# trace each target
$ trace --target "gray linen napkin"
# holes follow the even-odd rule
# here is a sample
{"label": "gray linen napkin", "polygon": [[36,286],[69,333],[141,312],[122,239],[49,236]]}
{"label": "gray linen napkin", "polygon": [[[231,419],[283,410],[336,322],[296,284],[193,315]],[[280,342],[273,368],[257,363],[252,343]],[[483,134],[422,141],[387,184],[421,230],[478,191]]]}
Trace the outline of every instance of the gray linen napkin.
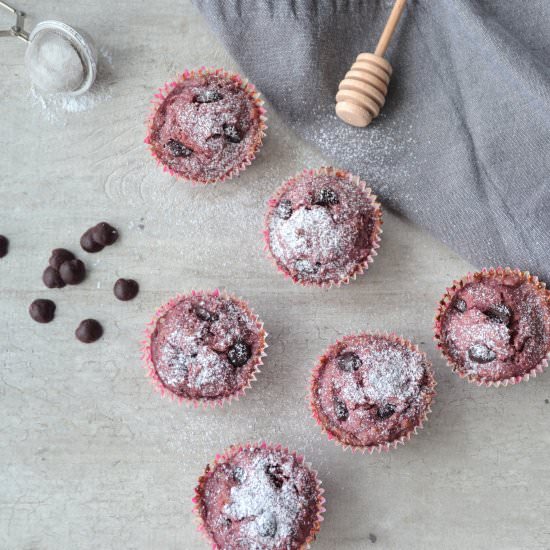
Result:
{"label": "gray linen napkin", "polygon": [[351,170],[366,179],[385,204],[431,232],[477,266],[508,265],[529,270],[550,281],[550,0],[410,0],[387,55],[394,69],[387,102],[380,117],[366,129],[355,129],[344,124],[334,116],[334,97],[339,82],[359,52],[373,50],[394,2],[375,0],[196,0],[197,5],[252,82],[264,93],[272,105],[300,136],[316,145],[337,166]]}

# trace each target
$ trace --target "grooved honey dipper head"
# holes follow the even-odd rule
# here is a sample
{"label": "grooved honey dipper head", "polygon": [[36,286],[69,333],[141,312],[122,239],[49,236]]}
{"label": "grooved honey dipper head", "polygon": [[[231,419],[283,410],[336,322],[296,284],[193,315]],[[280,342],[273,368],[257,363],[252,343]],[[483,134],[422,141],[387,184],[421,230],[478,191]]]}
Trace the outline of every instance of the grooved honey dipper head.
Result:
{"label": "grooved honey dipper head", "polygon": [[338,92],[336,96],[336,114],[345,122],[354,126],[363,127],[367,126],[379,113],[384,104],[392,69],[388,61],[382,57],[372,53],[362,53],[357,58],[355,62],[340,83]]}

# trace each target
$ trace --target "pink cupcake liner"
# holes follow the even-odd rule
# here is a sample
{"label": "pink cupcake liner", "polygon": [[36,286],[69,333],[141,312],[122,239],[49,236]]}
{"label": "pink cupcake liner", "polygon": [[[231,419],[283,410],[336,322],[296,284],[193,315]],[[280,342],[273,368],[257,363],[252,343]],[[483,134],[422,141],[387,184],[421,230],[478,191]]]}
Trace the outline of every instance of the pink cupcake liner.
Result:
{"label": "pink cupcake liner", "polygon": [[[318,169],[306,169],[285,181],[268,201],[268,210],[264,218],[264,228],[262,232],[264,240],[264,251],[267,257],[285,278],[291,279],[293,283],[308,287],[319,287],[327,289],[333,286],[339,287],[344,284],[348,284],[366,271],[377,255],[380,244],[382,231],[382,208],[376,197],[368,186],[366,182],[346,171],[330,167],[322,167]],[[311,176],[322,175],[335,176],[344,178],[356,185],[366,194],[370,204],[374,207],[375,224],[373,240],[370,253],[364,261],[357,265],[354,271],[339,281],[322,282],[318,283],[301,280],[290,275],[279,263],[271,251],[269,229],[269,218],[272,211],[276,206],[284,193],[283,188],[288,184],[296,181],[306,175]]]}
{"label": "pink cupcake liner", "polygon": [[[548,303],[550,312],[550,293],[545,284],[527,271],[522,271],[517,268],[513,269],[508,267],[498,267],[496,268],[484,268],[480,271],[474,273],[470,272],[460,279],[454,280],[451,287],[447,288],[437,307],[434,323],[434,339],[440,351],[453,371],[460,377],[479,386],[496,387],[514,384],[536,377],[537,373],[542,373],[547,366],[550,359],[550,350],[540,363],[525,374],[495,381],[479,377],[474,374],[468,374],[460,371],[460,365],[450,356],[442,339],[442,322],[443,316],[457,292],[470,283],[492,278],[520,277],[521,281],[531,285]],[[550,333],[550,314],[546,320],[546,328]]]}
{"label": "pink cupcake liner", "polygon": [[259,333],[260,351],[254,359],[254,368],[250,371],[248,383],[230,395],[214,399],[207,398],[199,399],[191,399],[175,394],[164,385],[157,373],[152,359],[151,338],[155,330],[158,320],[183,299],[188,295],[178,294],[158,308],[153,317],[147,324],[141,346],[142,367],[147,370],[146,375],[153,387],[154,391],[160,394],[162,399],[168,396],[172,401],[177,400],[180,405],[184,403],[188,406],[193,405],[196,409],[200,404],[205,410],[209,407],[213,408],[217,406],[222,407],[226,404],[230,404],[232,400],[238,401],[252,385],[261,370],[262,360],[266,355],[265,351],[268,346],[266,339],[268,335],[264,328],[264,324],[243,299],[216,289],[212,291],[191,291],[191,296],[200,296],[213,295],[234,301],[240,307],[254,320]]}
{"label": "pink cupcake liner", "polygon": [[[219,183],[226,180],[230,180],[244,170],[251,164],[262,145],[267,127],[267,118],[263,100],[253,84],[236,73],[230,72],[220,68],[207,68],[203,66],[198,69],[190,70],[185,70],[175,80],[167,82],[159,88],[151,101],[152,107],[147,120],[147,136],[143,142],[148,145],[151,156],[156,160],[158,166],[162,166],[163,171],[178,179],[190,182],[194,185],[200,184],[202,185]],[[151,144],[151,133],[153,120],[158,109],[166,98],[180,82],[205,75],[216,75],[231,80],[239,85],[253,101],[259,113],[259,126],[256,138],[245,160],[239,165],[234,167],[221,177],[214,179],[189,179],[178,173],[162,163]]]}
{"label": "pink cupcake liner", "polygon": [[[350,450],[354,453],[356,452],[372,454],[376,451],[379,453],[397,448],[400,444],[403,445],[415,434],[422,428],[432,410],[431,404],[436,395],[435,388],[437,384],[432,366],[426,354],[416,345],[400,336],[393,333],[383,332],[376,331],[372,333],[362,333],[347,335],[330,345],[319,358],[310,378],[309,395],[309,406],[314,420],[328,438],[345,451]],[[363,336],[378,336],[399,344],[421,355],[426,366],[426,370],[430,379],[429,389],[430,388],[429,400],[426,407],[422,413],[417,419],[417,422],[409,431],[393,441],[385,442],[375,445],[356,445],[345,443],[339,440],[337,436],[329,431],[324,424],[320,414],[318,412],[315,398],[317,386],[316,383],[323,368],[327,360],[328,352],[335,346],[351,337],[360,337]]]}
{"label": "pink cupcake liner", "polygon": [[320,530],[324,517],[325,507],[324,489],[321,487],[322,483],[318,477],[317,471],[313,469],[311,463],[305,461],[304,456],[288,449],[280,444],[274,445],[262,441],[256,444],[252,443],[239,444],[230,446],[221,454],[216,454],[215,459],[212,465],[207,465],[205,471],[199,478],[197,486],[195,488],[195,495],[192,499],[193,507],[197,528],[197,530],[207,542],[211,544],[212,550],[223,550],[214,541],[207,529],[203,519],[203,515],[202,496],[205,484],[208,479],[217,466],[229,460],[242,451],[246,449],[250,450],[258,448],[271,450],[286,453],[295,458],[298,463],[306,467],[314,476],[316,484],[317,502],[317,507],[316,520],[306,541],[300,546],[300,550],[304,550],[310,548],[317,535]]}

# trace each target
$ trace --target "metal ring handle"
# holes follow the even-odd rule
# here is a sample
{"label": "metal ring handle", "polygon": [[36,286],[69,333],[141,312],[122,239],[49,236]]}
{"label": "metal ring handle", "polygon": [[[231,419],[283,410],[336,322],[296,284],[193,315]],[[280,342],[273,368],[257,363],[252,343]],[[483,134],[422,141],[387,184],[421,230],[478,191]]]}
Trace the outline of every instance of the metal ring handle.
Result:
{"label": "metal ring handle", "polygon": [[24,25],[26,14],[23,12],[9,5],[2,0],[0,0],[0,6],[6,9],[16,17],[15,24],[9,29],[0,30],[0,37],[4,37],[9,36],[17,37],[25,42],[29,42],[29,33],[24,30]]}

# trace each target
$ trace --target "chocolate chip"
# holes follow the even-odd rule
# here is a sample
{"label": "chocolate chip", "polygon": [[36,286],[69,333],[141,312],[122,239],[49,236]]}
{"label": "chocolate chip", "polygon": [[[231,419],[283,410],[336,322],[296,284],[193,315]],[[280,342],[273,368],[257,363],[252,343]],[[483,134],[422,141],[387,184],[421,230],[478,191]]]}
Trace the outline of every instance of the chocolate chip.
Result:
{"label": "chocolate chip", "polygon": [[508,324],[512,316],[512,312],[510,308],[503,303],[493,305],[486,311],[483,313],[492,321],[501,324]]}
{"label": "chocolate chip", "polygon": [[233,479],[239,483],[242,483],[245,479],[246,475],[244,469],[238,466],[234,468],[232,475]]}
{"label": "chocolate chip", "polygon": [[496,359],[496,355],[494,351],[485,345],[483,344],[475,344],[469,348],[468,354],[471,360],[481,364],[488,363]]}
{"label": "chocolate chip", "polygon": [[455,309],[461,313],[464,313],[467,309],[467,305],[464,299],[456,299],[453,305]]}
{"label": "chocolate chip", "polygon": [[338,195],[333,189],[329,188],[323,188],[317,193],[314,204],[322,206],[328,206],[337,204],[339,201]]}
{"label": "chocolate chip", "polygon": [[81,248],[87,252],[91,253],[95,253],[99,252],[103,250],[104,246],[95,241],[93,237],[93,229],[95,228],[90,228],[81,236],[80,241]]}
{"label": "chocolate chip", "polygon": [[279,464],[270,464],[266,466],[265,471],[271,482],[275,488],[280,489],[284,482],[284,477],[282,469]]}
{"label": "chocolate chip", "polygon": [[218,320],[219,318],[218,314],[214,313],[212,313],[205,308],[200,306],[196,306],[198,307],[195,307],[195,313],[198,318],[203,321],[208,322],[212,322]]}
{"label": "chocolate chip", "polygon": [[269,515],[263,515],[257,520],[258,526],[258,533],[263,537],[267,537],[272,538],[276,536],[277,530],[277,522],[274,514],[270,513]]}
{"label": "chocolate chip", "polygon": [[62,248],[59,248],[52,250],[51,255],[49,259],[49,265],[55,269],[55,270],[59,270],[61,264],[67,261],[71,260],[75,258],[74,254],[68,250]]}
{"label": "chocolate chip", "polygon": [[235,125],[225,124],[223,126],[223,133],[227,140],[233,143],[237,143],[241,142],[241,137]]}
{"label": "chocolate chip", "polygon": [[277,207],[277,214],[280,218],[285,220],[289,219],[292,215],[292,206],[291,201],[287,199],[282,199],[279,203]]}
{"label": "chocolate chip", "polygon": [[92,237],[95,242],[103,246],[109,246],[113,244],[117,241],[119,235],[117,230],[107,222],[101,222],[92,228]]}
{"label": "chocolate chip", "polygon": [[131,300],[136,297],[139,291],[139,285],[134,279],[129,279],[119,278],[115,283],[113,290],[116,298],[122,301],[127,301]]}
{"label": "chocolate chip", "polygon": [[396,410],[395,406],[389,403],[383,405],[379,407],[376,414],[379,419],[386,419],[390,417],[394,414]]}
{"label": "chocolate chip", "polygon": [[195,102],[200,103],[209,103],[216,102],[222,99],[223,97],[218,91],[214,90],[205,90],[198,93],[194,98]]}
{"label": "chocolate chip", "polygon": [[339,369],[345,372],[352,372],[358,370],[362,363],[361,359],[353,352],[345,352],[338,357],[337,362]]}
{"label": "chocolate chip", "polygon": [[376,543],[377,539],[377,536],[375,534],[371,533],[369,533],[368,537],[369,539],[373,544]]}
{"label": "chocolate chip", "polygon": [[188,157],[192,154],[192,150],[188,148],[178,141],[173,139],[170,139],[165,146],[174,157]]}
{"label": "chocolate chip", "polygon": [[47,323],[51,322],[54,318],[56,306],[54,302],[48,299],[37,299],[32,302],[29,307],[29,313],[32,319],[40,323]]}
{"label": "chocolate chip", "polygon": [[235,367],[240,367],[244,365],[249,359],[251,355],[251,351],[249,346],[243,341],[238,341],[231,347],[228,353],[228,359],[231,364]]}
{"label": "chocolate chip", "polygon": [[347,420],[349,416],[349,412],[347,407],[345,403],[341,400],[335,396],[334,401],[334,408],[336,416],[336,417],[339,421],[343,421]]}
{"label": "chocolate chip", "polygon": [[59,274],[64,282],[65,283],[71,285],[75,285],[80,283],[84,280],[86,273],[85,265],[82,261],[77,259],[73,259],[62,263],[59,270]]}
{"label": "chocolate chip", "polygon": [[97,341],[103,334],[103,328],[101,324],[96,320],[92,319],[86,319],[81,322],[75,331],[75,335],[78,340],[84,343],[91,343]]}
{"label": "chocolate chip", "polygon": [[0,235],[0,258],[1,258],[7,255],[9,246],[9,240],[4,235]]}
{"label": "chocolate chip", "polygon": [[47,288],[62,288],[67,284],[63,280],[60,274],[57,270],[50,266],[48,266],[44,271],[42,277],[43,282]]}

